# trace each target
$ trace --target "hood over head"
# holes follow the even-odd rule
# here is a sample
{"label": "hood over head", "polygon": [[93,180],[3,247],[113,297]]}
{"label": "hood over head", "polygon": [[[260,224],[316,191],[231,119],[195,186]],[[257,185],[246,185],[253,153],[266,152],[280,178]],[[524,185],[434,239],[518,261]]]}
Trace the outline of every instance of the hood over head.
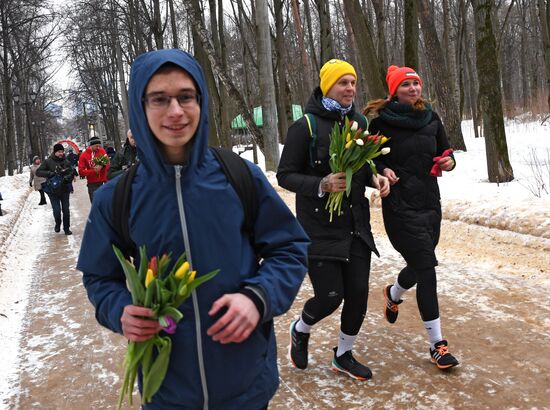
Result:
{"label": "hood over head", "polygon": [[188,144],[186,165],[192,170],[196,168],[203,158],[208,147],[208,94],[202,69],[198,62],[188,53],[178,49],[163,49],[149,52],[142,54],[135,59],[131,68],[129,86],[129,114],[130,126],[135,140],[140,161],[147,170],[156,174],[169,174],[173,173],[173,168],[166,160],[157,146],[157,141],[151,131],[147,121],[143,99],[147,85],[155,73],[165,64],[171,63],[180,67],[194,80],[198,92],[201,96],[201,110],[199,123],[196,133]]}

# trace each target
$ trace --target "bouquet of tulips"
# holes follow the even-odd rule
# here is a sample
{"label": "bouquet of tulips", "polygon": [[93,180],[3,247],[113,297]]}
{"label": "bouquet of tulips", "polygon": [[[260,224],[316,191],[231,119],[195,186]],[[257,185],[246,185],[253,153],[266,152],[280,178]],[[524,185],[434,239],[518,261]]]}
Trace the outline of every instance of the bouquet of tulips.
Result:
{"label": "bouquet of tulips", "polygon": [[99,156],[95,156],[93,159],[93,161],[94,165],[98,165],[105,166],[109,163],[110,160],[108,156],[106,155],[101,155]]}
{"label": "bouquet of tulips", "polygon": [[[352,175],[368,163],[371,168],[374,175],[377,174],[376,168],[373,159],[382,154],[385,155],[391,150],[387,148],[380,149],[382,144],[386,142],[389,138],[379,135],[372,135],[358,127],[358,123],[354,121],[350,122],[346,117],[344,126],[335,125],[331,132],[330,139],[329,154],[330,156],[329,163],[332,173],[345,172],[346,176],[346,189],[345,193],[348,198],[351,190]],[[330,222],[332,222],[333,214],[335,211],[339,217],[341,213],[341,208],[344,192],[330,192],[325,209],[328,209],[330,213]]]}
{"label": "bouquet of tulips", "polygon": [[[218,273],[219,269],[202,276],[196,278],[196,271],[191,271],[184,252],[169,271],[170,256],[166,254],[159,258],[154,256],[148,261],[145,246],[140,247],[140,263],[138,271],[134,266],[114,244],[114,252],[123,268],[132,300],[133,305],[150,308],[154,311],[154,316],[164,328],[164,332],[173,335],[176,331],[177,324],[184,316],[178,309],[182,302],[188,298],[196,287],[212,278]],[[132,405],[132,394],[138,369],[141,365],[143,379],[142,386],[142,404],[150,403],[153,396],[159,389],[167,372],[171,348],[171,340],[169,336],[162,336],[157,334],[152,338],[143,342],[129,342],[124,361],[124,377],[117,408],[120,410],[125,395],[128,395],[128,402]]]}

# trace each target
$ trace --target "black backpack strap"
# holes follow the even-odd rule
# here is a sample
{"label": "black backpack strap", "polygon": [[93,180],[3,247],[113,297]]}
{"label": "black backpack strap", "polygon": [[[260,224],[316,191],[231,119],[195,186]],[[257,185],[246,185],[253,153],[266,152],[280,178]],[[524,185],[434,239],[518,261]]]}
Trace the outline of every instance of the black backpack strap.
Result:
{"label": "black backpack strap", "polygon": [[245,217],[244,226],[245,231],[249,236],[251,242],[254,246],[254,226],[257,215],[258,202],[252,173],[245,161],[239,155],[228,149],[217,147],[211,147],[212,152],[220,164],[222,169],[230,183],[237,193],[242,203]]}
{"label": "black backpack strap", "polygon": [[306,120],[311,138],[310,139],[309,149],[310,165],[312,168],[315,166],[317,159],[317,152],[316,148],[317,144],[317,121],[315,115],[310,113],[305,113],[304,116]]}
{"label": "black backpack strap", "polygon": [[139,165],[139,161],[124,172],[119,179],[114,189],[112,207],[112,218],[113,226],[115,230],[122,242],[119,247],[126,257],[128,257],[134,254],[137,248],[135,244],[130,237],[129,230],[129,220],[131,200],[132,183],[138,167]]}

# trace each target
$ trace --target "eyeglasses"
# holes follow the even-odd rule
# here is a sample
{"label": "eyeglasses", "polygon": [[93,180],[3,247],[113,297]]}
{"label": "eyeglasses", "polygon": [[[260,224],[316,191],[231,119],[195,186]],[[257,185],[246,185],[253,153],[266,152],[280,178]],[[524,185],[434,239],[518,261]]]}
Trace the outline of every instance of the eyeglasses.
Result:
{"label": "eyeglasses", "polygon": [[200,94],[193,92],[186,92],[176,96],[172,96],[163,94],[156,94],[145,96],[142,100],[149,108],[154,109],[167,109],[170,105],[173,98],[175,98],[181,108],[190,108],[200,104]]}

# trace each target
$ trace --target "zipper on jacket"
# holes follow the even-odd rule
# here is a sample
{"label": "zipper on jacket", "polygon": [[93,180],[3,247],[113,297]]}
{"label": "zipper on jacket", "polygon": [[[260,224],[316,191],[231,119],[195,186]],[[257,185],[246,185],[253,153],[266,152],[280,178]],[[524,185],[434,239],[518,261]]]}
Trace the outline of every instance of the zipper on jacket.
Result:
{"label": "zipper on jacket", "polygon": [[[199,369],[204,402],[203,407],[204,410],[208,410],[208,392],[205,373],[204,359],[203,354],[201,332],[201,325],[198,299],[195,288],[192,293],[192,298],[196,327],[197,356],[199,365]],[[187,258],[190,266],[190,271],[194,270],[186,221],[181,188],[181,171],[183,167],[180,165],[175,165],[175,179],[178,207],[182,232],[184,240],[184,244]]]}

